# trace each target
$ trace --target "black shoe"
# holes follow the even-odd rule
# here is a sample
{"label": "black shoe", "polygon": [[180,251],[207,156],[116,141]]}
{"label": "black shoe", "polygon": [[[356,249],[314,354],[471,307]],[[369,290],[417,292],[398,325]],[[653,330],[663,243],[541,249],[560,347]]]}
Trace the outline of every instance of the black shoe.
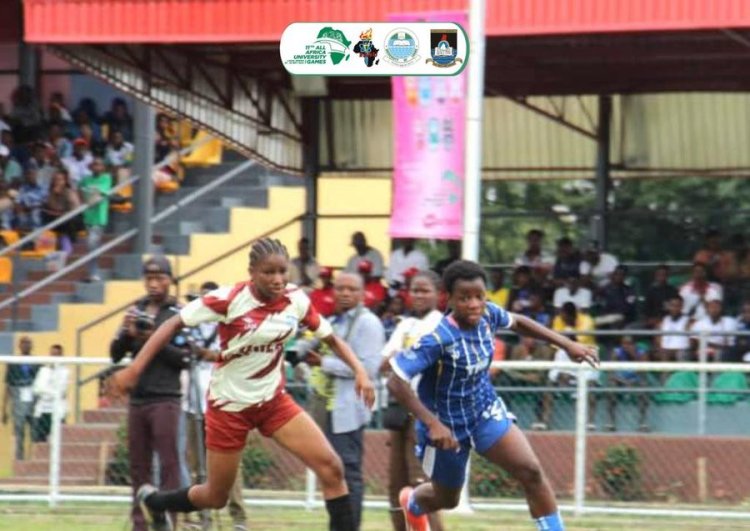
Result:
{"label": "black shoe", "polygon": [[170,516],[166,512],[152,510],[147,504],[146,501],[151,495],[157,492],[156,488],[149,484],[144,484],[139,489],[136,495],[136,498],[139,504],[145,519],[149,527],[153,531],[173,531],[173,528]]}

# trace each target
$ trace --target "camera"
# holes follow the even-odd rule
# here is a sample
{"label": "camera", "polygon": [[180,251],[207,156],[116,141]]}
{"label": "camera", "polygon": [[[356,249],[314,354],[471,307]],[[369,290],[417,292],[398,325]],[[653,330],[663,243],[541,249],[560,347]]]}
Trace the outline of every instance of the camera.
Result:
{"label": "camera", "polygon": [[134,326],[137,331],[142,332],[150,331],[155,328],[155,321],[153,317],[145,311],[139,310],[135,310],[133,313],[133,318]]}

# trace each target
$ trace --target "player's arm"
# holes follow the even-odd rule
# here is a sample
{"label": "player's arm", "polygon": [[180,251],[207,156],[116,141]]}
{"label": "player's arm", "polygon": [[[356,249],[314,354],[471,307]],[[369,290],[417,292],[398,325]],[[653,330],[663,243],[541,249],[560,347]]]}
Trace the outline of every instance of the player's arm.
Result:
{"label": "player's arm", "polygon": [[571,359],[578,362],[585,362],[595,368],[599,365],[598,351],[596,347],[584,345],[576,342],[561,334],[541,325],[535,321],[525,316],[513,313],[508,315],[512,316],[510,329],[521,335],[527,336],[547,342],[560,348],[567,352]]}

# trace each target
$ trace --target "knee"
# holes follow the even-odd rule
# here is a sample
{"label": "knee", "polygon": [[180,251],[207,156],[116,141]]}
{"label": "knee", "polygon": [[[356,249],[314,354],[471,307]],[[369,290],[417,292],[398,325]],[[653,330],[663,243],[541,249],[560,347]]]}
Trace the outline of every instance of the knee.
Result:
{"label": "knee", "polygon": [[320,460],[316,469],[317,474],[324,486],[336,486],[341,484],[344,480],[344,469],[343,464],[339,456],[333,452],[330,452],[330,454]]}
{"label": "knee", "polygon": [[540,465],[537,461],[527,463],[518,468],[515,475],[517,480],[527,489],[534,488],[541,486],[544,481],[544,475]]}
{"label": "knee", "polygon": [[207,498],[208,509],[222,509],[227,505],[228,501],[228,492],[210,492]]}
{"label": "knee", "polygon": [[441,492],[439,495],[439,501],[440,507],[444,509],[449,510],[456,508],[460,502],[461,490],[451,491]]}

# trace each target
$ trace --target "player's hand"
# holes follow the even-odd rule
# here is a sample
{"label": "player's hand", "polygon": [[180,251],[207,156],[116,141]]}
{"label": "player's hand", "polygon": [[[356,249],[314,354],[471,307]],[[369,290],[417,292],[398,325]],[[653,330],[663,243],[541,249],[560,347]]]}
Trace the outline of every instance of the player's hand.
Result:
{"label": "player's hand", "polygon": [[367,407],[371,408],[375,401],[375,388],[367,373],[363,370],[357,373],[355,377],[355,392],[364,402]]}
{"label": "player's hand", "polygon": [[125,368],[116,372],[105,380],[105,393],[112,398],[120,398],[134,388],[137,383],[139,375],[131,365]]}
{"label": "player's hand", "polygon": [[459,447],[459,443],[448,428],[438,420],[436,420],[428,426],[429,434],[429,439],[436,448],[446,450],[457,450]]}
{"label": "player's hand", "polygon": [[567,352],[570,358],[578,363],[585,362],[589,364],[593,369],[598,369],[599,365],[599,356],[597,347],[586,345],[579,343],[573,343],[573,346],[568,349]]}

